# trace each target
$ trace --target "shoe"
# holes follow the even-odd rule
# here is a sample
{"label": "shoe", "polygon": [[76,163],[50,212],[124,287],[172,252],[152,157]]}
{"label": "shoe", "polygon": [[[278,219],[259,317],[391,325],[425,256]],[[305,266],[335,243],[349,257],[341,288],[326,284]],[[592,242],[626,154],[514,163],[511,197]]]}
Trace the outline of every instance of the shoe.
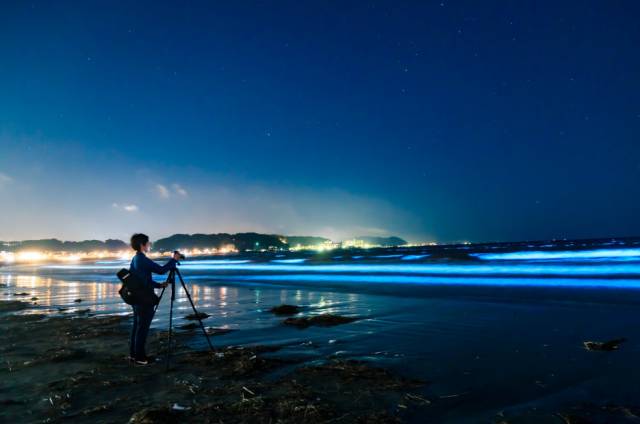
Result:
{"label": "shoe", "polygon": [[130,355],[126,357],[126,360],[129,362],[134,362],[135,360],[136,359],[132,356]]}
{"label": "shoe", "polygon": [[138,365],[149,365],[151,362],[148,358],[144,357],[146,358],[135,359],[135,364]]}
{"label": "shoe", "polygon": [[154,363],[156,360],[156,358],[152,356],[146,356],[145,354],[145,356],[139,359],[135,359],[135,363],[142,365],[146,365]]}

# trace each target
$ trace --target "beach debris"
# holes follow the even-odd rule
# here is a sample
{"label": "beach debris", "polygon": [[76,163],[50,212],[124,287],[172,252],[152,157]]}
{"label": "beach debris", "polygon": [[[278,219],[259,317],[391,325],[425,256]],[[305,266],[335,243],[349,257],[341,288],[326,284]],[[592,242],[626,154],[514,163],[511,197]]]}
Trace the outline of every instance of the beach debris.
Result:
{"label": "beach debris", "polygon": [[12,295],[17,296],[28,296],[31,294],[27,292],[17,292],[19,293],[15,293]]}
{"label": "beach debris", "polygon": [[93,414],[102,412],[107,411],[113,408],[113,404],[111,403],[106,403],[108,404],[103,404],[94,406],[83,410],[80,412],[84,415],[91,415]]}
{"label": "beach debris", "polygon": [[455,398],[468,394],[468,392],[461,392],[463,393],[458,393],[446,395],[442,395],[438,397],[441,399],[448,399]]}
{"label": "beach debris", "polygon": [[270,312],[274,313],[276,315],[293,315],[298,313],[302,310],[299,306],[286,304],[282,304],[282,305],[275,306],[270,309]]}
{"label": "beach debris", "polygon": [[323,314],[309,317],[288,318],[282,322],[286,325],[295,326],[299,328],[306,328],[313,325],[318,326],[332,326],[354,322],[358,318],[329,314]]}
{"label": "beach debris", "polygon": [[191,409],[190,407],[186,407],[178,404],[179,403],[174,403],[171,409],[174,411],[185,411]]}
{"label": "beach debris", "polygon": [[190,314],[184,317],[184,319],[189,320],[205,319],[209,317],[210,317],[210,315],[203,312],[196,312],[198,313]]}
{"label": "beach debris", "polygon": [[583,342],[585,349],[591,351],[611,351],[618,350],[621,343],[625,342],[627,338],[620,338],[614,339],[604,342],[588,341]]}
{"label": "beach debris", "polygon": [[207,327],[206,330],[207,334],[213,336],[219,336],[227,334],[234,331],[233,329],[225,328],[221,328]]}
{"label": "beach debris", "polygon": [[83,301],[81,298],[78,298],[74,300],[74,303],[79,303]]}
{"label": "beach debris", "polygon": [[32,296],[30,300],[33,301],[37,301],[38,299],[38,297],[34,296],[33,298]]}
{"label": "beach debris", "polygon": [[424,397],[417,394],[409,393],[405,393],[404,397],[408,402],[417,404],[422,405],[430,405],[432,402]]}

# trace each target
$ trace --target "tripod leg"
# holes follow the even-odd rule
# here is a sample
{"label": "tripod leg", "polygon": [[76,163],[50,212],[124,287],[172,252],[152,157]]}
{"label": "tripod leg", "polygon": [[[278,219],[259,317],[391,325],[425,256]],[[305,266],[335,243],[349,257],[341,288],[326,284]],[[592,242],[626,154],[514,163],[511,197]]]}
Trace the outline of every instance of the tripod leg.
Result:
{"label": "tripod leg", "polygon": [[[152,318],[152,320],[154,315],[155,317],[155,314],[158,308],[166,289],[166,287],[163,287],[161,293],[159,297],[158,304],[156,304],[154,310]],[[170,273],[167,278],[166,282],[169,283],[170,283],[171,279],[171,273]]]}
{"label": "tripod leg", "polygon": [[175,298],[175,271],[171,270],[168,279],[171,285],[171,297],[170,308],[169,325],[168,338],[167,355],[166,370],[168,371],[170,363],[171,350],[172,330],[172,326],[173,306]]}
{"label": "tripod leg", "polygon": [[203,333],[211,350],[211,351],[215,353],[215,350],[210,340],[208,333],[207,333],[202,321],[199,316],[198,312],[193,302],[189,292],[179,270],[176,268],[176,272],[193,310],[198,320]]}
{"label": "tripod leg", "polygon": [[166,287],[164,287],[161,292],[160,296],[159,297],[158,304],[155,305],[153,314],[152,319],[153,319],[161,301],[166,289]]}

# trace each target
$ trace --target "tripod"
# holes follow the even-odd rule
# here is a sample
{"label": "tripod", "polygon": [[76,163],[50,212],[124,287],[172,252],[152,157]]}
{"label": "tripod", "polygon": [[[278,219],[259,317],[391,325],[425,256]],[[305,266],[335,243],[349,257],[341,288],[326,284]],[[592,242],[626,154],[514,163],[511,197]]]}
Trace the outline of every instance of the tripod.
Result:
{"label": "tripod", "polygon": [[[207,333],[202,321],[184,281],[180,272],[176,267],[169,272],[169,274],[166,281],[171,285],[171,297],[169,323],[167,359],[167,371],[169,368],[171,353],[172,327],[173,311],[173,307],[175,299],[176,288],[175,287],[176,284],[175,277],[177,275],[197,319],[200,325],[202,331],[212,352],[215,352],[214,348]],[[155,307],[154,312],[154,316],[166,289],[164,286],[160,295],[158,303]]]}

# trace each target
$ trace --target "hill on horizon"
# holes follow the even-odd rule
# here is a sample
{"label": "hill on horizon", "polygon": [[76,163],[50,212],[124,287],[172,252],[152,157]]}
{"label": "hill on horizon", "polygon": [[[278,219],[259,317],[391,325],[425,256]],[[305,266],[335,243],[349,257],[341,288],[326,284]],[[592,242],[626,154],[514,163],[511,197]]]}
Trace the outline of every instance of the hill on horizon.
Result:
{"label": "hill on horizon", "polygon": [[[175,234],[165,238],[161,238],[153,242],[155,250],[162,251],[169,251],[178,249],[209,248],[219,248],[229,245],[234,245],[237,250],[267,249],[272,248],[279,249],[299,245],[305,246],[321,244],[332,240],[324,237],[314,236],[286,236],[274,234],[264,234],[252,232],[245,232],[232,234],[228,233],[204,234],[199,233],[193,234]],[[68,252],[107,251],[125,250],[130,248],[128,243],[119,239],[71,241],[63,241],[54,238],[44,239],[13,241],[0,241],[0,250],[12,252],[23,250],[64,251]],[[364,236],[357,239],[363,239],[366,243],[384,246],[398,246],[406,244],[406,240],[396,237],[372,237]]]}

